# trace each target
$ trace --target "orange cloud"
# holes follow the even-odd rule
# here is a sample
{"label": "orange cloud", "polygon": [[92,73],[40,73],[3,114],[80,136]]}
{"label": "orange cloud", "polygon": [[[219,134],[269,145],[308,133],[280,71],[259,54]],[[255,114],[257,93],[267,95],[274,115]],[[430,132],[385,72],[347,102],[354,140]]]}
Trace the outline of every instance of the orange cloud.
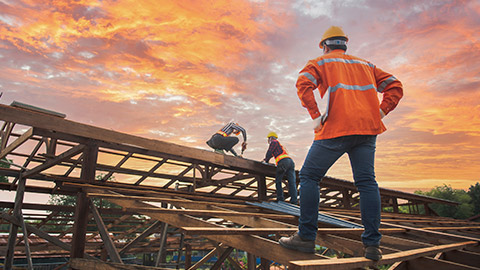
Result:
{"label": "orange cloud", "polygon": [[[129,133],[206,149],[205,140],[226,122],[235,119],[247,128],[249,139],[247,158],[261,160],[266,149],[265,136],[270,130],[277,132],[300,169],[313,137],[307,112],[300,105],[294,86],[298,72],[308,60],[321,54],[317,44],[323,30],[329,25],[343,24],[350,38],[348,52],[368,60],[399,78],[405,86],[405,95],[396,109],[384,119],[389,131],[379,136],[377,147],[377,179],[384,188],[431,187],[435,181],[443,181],[467,188],[474,181],[478,181],[480,139],[479,101],[480,97],[479,65],[480,61],[478,16],[480,9],[478,1],[427,2],[423,1],[397,2],[394,10],[384,1],[368,1],[364,3],[332,1],[319,4],[309,1],[293,4],[289,1],[244,1],[240,0],[204,1],[94,0],[58,1],[19,0],[0,2],[0,54],[2,102],[8,98],[66,113],[69,119]],[[331,176],[351,180],[351,170],[346,156],[327,172]]]}
{"label": "orange cloud", "polygon": [[67,76],[78,77],[86,76],[92,83],[88,88],[68,90],[71,95],[95,95],[99,98],[120,102],[125,100],[140,99],[152,94],[163,95],[173,91],[177,94],[188,96],[210,105],[217,105],[210,96],[221,86],[224,92],[239,91],[238,85],[232,76],[243,69],[254,60],[248,57],[249,53],[268,56],[269,46],[264,39],[265,35],[283,27],[288,20],[284,14],[279,14],[269,11],[268,4],[259,4],[247,1],[215,1],[207,5],[201,1],[136,1],[123,0],[119,1],[82,1],[68,2],[48,1],[24,1],[20,8],[9,8],[8,16],[12,18],[14,28],[3,25],[1,38],[8,41],[19,50],[46,58],[55,53],[57,57],[55,63],[57,73],[68,72]]}

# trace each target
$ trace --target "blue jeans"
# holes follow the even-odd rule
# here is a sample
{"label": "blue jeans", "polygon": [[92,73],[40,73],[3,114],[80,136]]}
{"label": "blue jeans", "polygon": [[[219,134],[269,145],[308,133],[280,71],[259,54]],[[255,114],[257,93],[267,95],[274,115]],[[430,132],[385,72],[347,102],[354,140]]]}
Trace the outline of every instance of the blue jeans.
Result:
{"label": "blue jeans", "polygon": [[297,204],[297,190],[296,186],[295,165],[291,158],[283,158],[278,162],[276,170],[276,177],[275,181],[276,185],[276,191],[277,201],[284,201],[284,194],[282,186],[282,181],[285,175],[286,175],[288,182],[288,188],[290,197],[290,203]]}
{"label": "blue jeans", "polygon": [[376,135],[352,135],[329,139],[314,141],[308,153],[300,173],[300,208],[301,214],[299,220],[299,235],[306,240],[315,240],[318,227],[318,217],[320,193],[319,188],[319,183],[329,169],[344,153],[348,153],[352,169],[355,184],[360,194],[360,208],[362,220],[365,229],[362,235],[362,241],[364,245],[379,245],[381,236],[378,230],[380,226],[381,208],[381,204],[379,191],[377,183],[375,179],[374,164],[376,141]]}

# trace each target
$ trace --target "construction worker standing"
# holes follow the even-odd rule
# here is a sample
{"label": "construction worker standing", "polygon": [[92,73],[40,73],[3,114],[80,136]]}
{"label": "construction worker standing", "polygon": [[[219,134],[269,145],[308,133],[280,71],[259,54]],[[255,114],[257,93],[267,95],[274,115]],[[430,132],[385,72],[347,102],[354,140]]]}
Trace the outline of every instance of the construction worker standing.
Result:
{"label": "construction worker standing", "polygon": [[[298,96],[312,118],[315,137],[300,172],[300,208],[299,231],[290,237],[283,237],[278,241],[284,247],[304,252],[314,252],[317,229],[319,205],[319,183],[331,166],[346,152],[349,156],[355,184],[360,194],[360,208],[364,230],[361,237],[364,245],[364,256],[369,259],[379,260],[383,257],[379,247],[381,238],[379,231],[381,206],[380,196],[374,170],[374,159],[377,135],[387,130],[381,119],[395,108],[403,95],[403,88],[401,82],[391,75],[365,60],[346,54],[348,38],[340,27],[332,26],[324,34],[319,45],[323,52],[323,56],[310,60],[301,71],[296,84]],[[328,104],[325,113],[321,116],[313,92],[317,87],[322,98],[327,96]],[[383,97],[380,104],[377,93],[381,93]]]}
{"label": "construction worker standing", "polygon": [[218,153],[224,154],[223,150],[230,151],[234,156],[238,156],[233,148],[239,141],[238,137],[229,136],[232,134],[239,135],[241,131],[243,136],[242,151],[242,155],[247,146],[247,137],[246,130],[237,123],[230,122],[214,134],[212,136],[206,143]]}
{"label": "construction worker standing", "polygon": [[276,186],[276,191],[277,201],[284,201],[284,194],[282,186],[282,180],[286,174],[288,182],[288,187],[290,198],[290,203],[297,204],[297,190],[296,186],[295,165],[293,161],[289,156],[284,148],[277,139],[278,139],[278,135],[274,132],[270,132],[267,136],[269,147],[265,157],[263,161],[267,163],[273,157],[275,158],[276,168],[276,176],[275,180]]}

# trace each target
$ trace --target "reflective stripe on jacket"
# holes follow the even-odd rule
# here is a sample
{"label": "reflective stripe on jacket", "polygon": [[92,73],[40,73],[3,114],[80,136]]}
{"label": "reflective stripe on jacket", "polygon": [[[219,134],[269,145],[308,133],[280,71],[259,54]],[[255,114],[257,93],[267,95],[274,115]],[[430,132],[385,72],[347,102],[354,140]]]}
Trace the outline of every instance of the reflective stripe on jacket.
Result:
{"label": "reflective stripe on jacket", "polygon": [[246,131],[244,128],[237,124],[233,122],[230,122],[227,124],[218,131],[215,133],[220,134],[225,137],[229,136],[233,131],[234,130],[240,131],[242,133],[244,141],[245,143],[247,140],[247,136]]}
{"label": "reflective stripe on jacket", "polygon": [[290,158],[283,146],[275,139],[273,139],[270,143],[269,148],[267,151],[264,161],[268,163],[271,158],[274,157],[275,159],[276,164],[278,164],[279,161],[285,158]]}
{"label": "reflective stripe on jacket", "polygon": [[[309,61],[301,71],[296,84],[297,92],[302,104],[308,111],[312,119],[319,117],[320,113],[313,91],[318,88],[322,98],[327,95],[327,105],[323,127],[320,131],[315,133],[315,140],[326,139],[351,135],[374,135],[383,133],[386,129],[381,120],[380,109],[387,114],[395,108],[403,95],[402,83],[389,73],[383,71],[367,61],[347,54],[342,50],[336,50]],[[382,93],[384,97],[380,105],[377,93]]]}

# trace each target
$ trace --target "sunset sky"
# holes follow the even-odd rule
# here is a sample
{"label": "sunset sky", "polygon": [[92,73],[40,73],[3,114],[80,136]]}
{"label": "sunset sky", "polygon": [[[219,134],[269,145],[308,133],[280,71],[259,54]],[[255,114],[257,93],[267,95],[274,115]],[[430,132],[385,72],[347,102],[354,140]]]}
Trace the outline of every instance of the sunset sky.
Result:
{"label": "sunset sky", "polygon": [[[300,70],[309,60],[322,55],[318,43],[324,31],[331,25],[342,26],[349,38],[347,53],[363,58],[397,77],[404,84],[404,96],[397,108],[383,120],[388,130],[377,138],[376,179],[381,187],[409,191],[432,188],[444,184],[464,190],[480,180],[480,1],[368,0],[321,1],[203,0],[164,1],[160,0],[0,0],[0,90],[3,94],[0,103],[8,105],[16,101],[64,113],[70,120],[127,133],[208,150],[205,141],[228,121],[235,120],[248,131],[248,148],[244,155],[247,159],[262,160],[267,149],[266,135],[271,131],[277,132],[281,143],[287,148],[299,170],[313,139],[312,121],[297,97],[295,83]],[[332,177],[353,180],[348,159],[345,155],[326,174]],[[326,103],[318,98],[322,113]]]}

